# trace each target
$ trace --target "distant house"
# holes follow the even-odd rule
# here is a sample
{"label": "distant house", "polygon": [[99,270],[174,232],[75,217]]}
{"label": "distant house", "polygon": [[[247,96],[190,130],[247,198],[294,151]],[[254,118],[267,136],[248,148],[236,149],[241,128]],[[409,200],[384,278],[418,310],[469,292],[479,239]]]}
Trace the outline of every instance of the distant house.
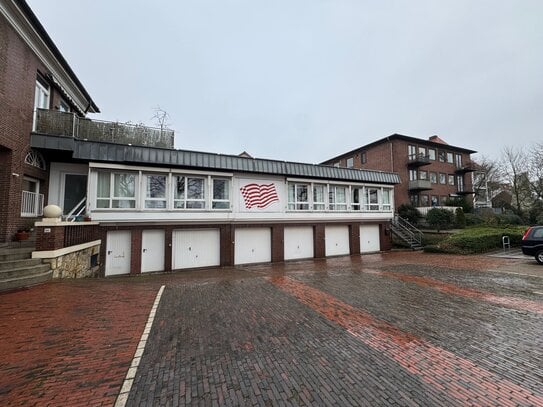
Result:
{"label": "distant house", "polygon": [[[246,154],[235,156],[173,149],[173,131],[90,120],[84,114],[100,111],[23,0],[1,0],[0,38],[7,38],[7,46],[0,47],[0,61],[7,61],[8,69],[0,71],[7,90],[0,94],[0,127],[2,163],[2,240],[8,241],[26,216],[33,220],[41,216],[43,205],[59,205],[63,221],[52,219],[37,223],[35,256],[68,267],[83,265],[85,270],[56,270],[55,276],[88,275],[87,268],[98,269],[98,274],[111,275],[279,261],[373,252],[390,248],[389,225],[394,213],[394,185],[400,182],[399,175],[391,171],[359,170],[253,158]],[[64,263],[52,260],[72,255]]]}
{"label": "distant house", "polygon": [[394,134],[327,160],[321,164],[344,168],[361,169],[370,169],[393,172],[399,174],[402,182],[394,187],[396,208],[402,204],[410,203],[418,207],[443,206],[450,197],[465,197],[471,201],[474,193],[471,173],[476,169],[470,157],[475,151],[465,148],[453,146],[448,144],[438,136],[433,136],[428,139],[421,139],[398,134]]}

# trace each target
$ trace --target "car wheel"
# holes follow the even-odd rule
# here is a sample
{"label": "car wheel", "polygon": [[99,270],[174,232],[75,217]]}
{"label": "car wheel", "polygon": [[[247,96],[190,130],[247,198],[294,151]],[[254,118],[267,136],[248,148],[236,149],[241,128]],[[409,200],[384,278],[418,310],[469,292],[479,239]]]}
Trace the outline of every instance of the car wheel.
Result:
{"label": "car wheel", "polygon": [[543,250],[540,250],[536,253],[535,258],[538,263],[543,265]]}

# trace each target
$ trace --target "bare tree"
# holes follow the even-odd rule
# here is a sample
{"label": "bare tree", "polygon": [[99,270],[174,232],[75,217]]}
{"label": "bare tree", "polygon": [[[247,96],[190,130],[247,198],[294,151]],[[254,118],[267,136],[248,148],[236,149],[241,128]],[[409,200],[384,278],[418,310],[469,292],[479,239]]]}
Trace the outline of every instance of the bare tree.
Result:
{"label": "bare tree", "polygon": [[476,160],[476,170],[473,175],[473,186],[476,196],[476,203],[482,204],[490,201],[496,194],[500,192],[501,186],[501,181],[500,166],[499,162],[488,157],[484,156],[480,156],[480,158]]}
{"label": "bare tree", "polygon": [[532,192],[534,196],[537,200],[543,200],[543,143],[537,143],[531,148],[531,152],[529,158],[529,173],[530,187]]}
{"label": "bare tree", "polygon": [[154,120],[156,126],[160,128],[162,133],[163,129],[168,129],[171,124],[170,121],[170,116],[167,111],[163,109],[158,105],[153,108],[154,113],[151,119]]}
{"label": "bare tree", "polygon": [[500,168],[502,179],[511,186],[511,190],[513,197],[513,205],[519,213],[522,213],[524,209],[527,209],[531,203],[530,194],[530,184],[528,181],[529,157],[524,149],[517,147],[517,148],[508,146],[503,149],[500,164]]}

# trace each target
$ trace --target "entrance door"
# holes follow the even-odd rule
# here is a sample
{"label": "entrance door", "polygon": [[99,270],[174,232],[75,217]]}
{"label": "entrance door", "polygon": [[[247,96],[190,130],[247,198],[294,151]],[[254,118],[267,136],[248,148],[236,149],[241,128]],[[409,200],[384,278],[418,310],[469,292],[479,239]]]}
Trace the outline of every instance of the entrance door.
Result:
{"label": "entrance door", "polygon": [[144,230],[142,233],[142,243],[141,266],[141,272],[164,271],[164,254],[165,234],[163,230]]}
{"label": "entrance door", "polygon": [[76,216],[80,212],[83,214],[86,202],[82,200],[86,197],[87,189],[87,175],[75,174],[64,174],[64,189],[63,210],[63,214],[66,215],[71,213]]}
{"label": "entrance door", "polygon": [[105,275],[108,276],[113,275],[130,274],[131,247],[131,231],[107,231],[106,260]]}

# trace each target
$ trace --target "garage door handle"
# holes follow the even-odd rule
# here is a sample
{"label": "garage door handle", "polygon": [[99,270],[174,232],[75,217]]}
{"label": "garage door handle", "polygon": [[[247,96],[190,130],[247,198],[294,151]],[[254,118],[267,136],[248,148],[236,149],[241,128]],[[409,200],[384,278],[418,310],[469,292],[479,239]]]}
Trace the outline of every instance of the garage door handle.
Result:
{"label": "garage door handle", "polygon": [[145,253],[147,250],[148,249],[143,249],[143,253]]}
{"label": "garage door handle", "polygon": [[109,255],[113,252],[110,250],[106,253]]}

